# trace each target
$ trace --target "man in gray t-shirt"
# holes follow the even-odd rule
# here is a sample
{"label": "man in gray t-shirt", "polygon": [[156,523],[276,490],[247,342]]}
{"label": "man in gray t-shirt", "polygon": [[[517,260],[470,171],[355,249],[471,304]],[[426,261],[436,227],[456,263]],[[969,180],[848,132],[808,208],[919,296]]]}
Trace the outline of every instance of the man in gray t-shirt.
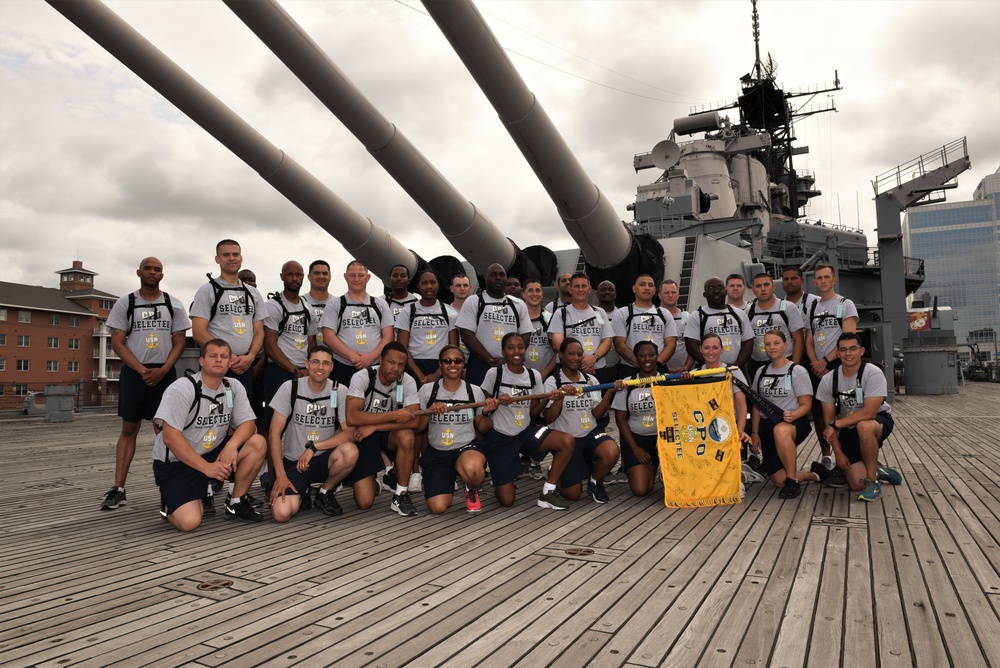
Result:
{"label": "man in gray t-shirt", "polygon": [[217,243],[215,261],[220,267],[220,276],[211,280],[197,290],[191,309],[192,337],[200,346],[215,338],[224,340],[230,345],[233,355],[228,374],[241,382],[249,395],[252,391],[253,361],[263,348],[264,332],[263,321],[265,316],[262,299],[257,291],[240,280],[238,275],[242,265],[241,246],[230,238]]}
{"label": "man in gray t-shirt", "polygon": [[485,279],[486,289],[483,293],[469,297],[461,310],[456,324],[463,342],[470,352],[465,378],[474,384],[481,384],[487,370],[503,363],[501,342],[507,333],[516,332],[528,335],[534,330],[525,303],[521,299],[504,294],[507,272],[500,264],[494,263],[488,267]]}
{"label": "man in gray t-shirt", "polygon": [[752,354],[754,335],[748,319],[744,311],[726,303],[726,286],[719,277],[712,277],[705,281],[703,294],[708,304],[691,313],[684,334],[688,355],[698,363],[705,363],[700,348],[702,339],[706,334],[713,333],[719,335],[722,342],[723,351],[720,361],[725,365],[744,366]]}
{"label": "man in gray t-shirt", "polygon": [[407,351],[399,342],[389,340],[383,348],[378,367],[360,370],[352,376],[348,391],[346,421],[355,431],[355,440],[358,444],[359,458],[351,476],[356,504],[363,509],[371,507],[379,480],[374,479],[383,471],[384,457],[394,456],[395,470],[386,470],[383,478],[393,494],[390,509],[404,516],[415,516],[416,512],[409,495],[408,486],[416,455],[414,430],[420,420],[412,415],[419,407],[418,391],[414,379],[406,373]]}
{"label": "man in gray t-shirt", "polygon": [[[278,388],[287,380],[304,377],[306,373],[305,363],[307,350],[316,343],[317,324],[312,318],[312,308],[298,296],[304,277],[302,265],[294,260],[283,263],[280,276],[283,286],[282,292],[274,294],[264,305],[266,314],[264,323],[265,333],[264,346],[268,359],[264,372],[262,388],[264,402],[268,404]],[[273,412],[269,406],[264,411],[263,422],[266,430]]]}
{"label": "man in gray t-shirt", "polygon": [[556,310],[553,314],[549,330],[552,340],[553,348],[558,351],[565,337],[573,337],[580,341],[584,350],[582,371],[595,375],[602,383],[605,379],[606,355],[611,350],[614,331],[606,312],[602,309],[594,309],[589,303],[591,288],[589,277],[583,273],[572,274],[570,282],[571,303]]}
{"label": "man in gray t-shirt", "polygon": [[836,351],[841,364],[838,368],[824,375],[820,382],[815,399],[821,404],[824,425],[823,438],[832,447],[838,469],[827,474],[822,466],[814,466],[813,471],[823,479],[826,486],[841,486],[845,483],[858,493],[859,500],[874,501],[881,495],[880,481],[896,485],[903,481],[900,473],[878,463],[879,452],[883,442],[891,434],[894,424],[890,407],[886,402],[887,384],[882,370],[873,364],[862,362],[865,351],[857,334],[847,331],[838,337]]}
{"label": "man in gray t-shirt", "polygon": [[274,484],[270,494],[272,516],[279,523],[287,521],[300,510],[304,497],[310,494],[310,484],[320,483],[314,503],[327,516],[339,516],[343,511],[335,496],[334,490],[352,471],[358,459],[358,449],[354,442],[353,429],[343,429],[347,390],[329,379],[334,364],[332,351],[324,345],[310,347],[305,364],[308,376],[289,380],[279,387],[269,404],[274,412],[268,435],[270,460],[274,465]]}
{"label": "man in gray t-shirt", "polygon": [[228,517],[251,522],[261,522],[262,516],[254,510],[246,496],[253,481],[264,460],[266,445],[263,436],[255,434],[254,414],[242,385],[225,377],[232,357],[229,344],[221,339],[213,339],[203,345],[199,359],[201,373],[177,379],[166,391],[154,419],[161,429],[155,440],[152,453],[154,477],[160,491],[165,519],[182,531],[192,531],[200,525],[203,517],[202,498],[209,482],[216,480],[222,482],[235,475],[233,494],[224,511]]}
{"label": "man in gray t-shirt", "polygon": [[176,378],[175,364],[179,360],[185,346],[185,333],[191,322],[182,304],[159,288],[163,275],[162,263],[156,257],[147,257],[141,261],[136,273],[140,280],[140,289],[118,300],[109,313],[107,325],[111,331],[111,346],[122,362],[119,384],[118,414],[123,420],[116,447],[115,481],[102,503],[101,510],[115,509],[126,503],[125,485],[128,472],[135,453],[137,435],[143,420],[152,420],[165,390]]}
{"label": "man in gray t-shirt", "polygon": [[383,347],[393,339],[394,321],[387,303],[383,298],[369,295],[366,289],[371,276],[366,264],[354,259],[348,264],[344,277],[349,290],[338,298],[330,298],[319,325],[325,344],[333,350],[335,362],[333,377],[340,384],[348,384],[356,371],[369,368],[378,360]]}

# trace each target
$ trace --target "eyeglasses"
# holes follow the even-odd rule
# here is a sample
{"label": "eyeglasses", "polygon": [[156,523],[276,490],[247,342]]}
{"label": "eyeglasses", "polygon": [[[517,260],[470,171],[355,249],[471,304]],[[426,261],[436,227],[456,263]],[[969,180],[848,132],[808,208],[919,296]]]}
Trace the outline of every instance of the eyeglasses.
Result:
{"label": "eyeglasses", "polygon": [[857,352],[861,350],[861,346],[852,346],[850,347],[842,347],[838,348],[838,352]]}
{"label": "eyeglasses", "polygon": [[445,359],[441,359],[440,362],[443,365],[460,365],[464,363],[464,358],[447,358]]}
{"label": "eyeglasses", "polygon": [[320,367],[333,367],[333,362],[328,360],[308,360],[309,363]]}

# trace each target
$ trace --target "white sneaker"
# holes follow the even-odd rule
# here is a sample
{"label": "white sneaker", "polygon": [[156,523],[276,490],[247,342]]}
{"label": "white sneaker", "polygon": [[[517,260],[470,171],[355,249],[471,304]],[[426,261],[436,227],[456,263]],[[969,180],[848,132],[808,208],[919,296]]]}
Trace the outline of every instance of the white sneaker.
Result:
{"label": "white sneaker", "polygon": [[752,469],[745,461],[741,467],[743,478],[747,484],[758,483],[765,482],[765,478],[760,474]]}
{"label": "white sneaker", "polygon": [[821,462],[822,464],[828,471],[832,471],[835,466],[835,462],[833,457],[829,455],[823,455]]}
{"label": "white sneaker", "polygon": [[744,483],[740,482],[740,498],[741,500],[745,498],[746,494],[746,489]]}
{"label": "white sneaker", "polygon": [[410,492],[423,492],[422,479],[422,474],[419,472],[415,472],[410,475],[407,487]]}

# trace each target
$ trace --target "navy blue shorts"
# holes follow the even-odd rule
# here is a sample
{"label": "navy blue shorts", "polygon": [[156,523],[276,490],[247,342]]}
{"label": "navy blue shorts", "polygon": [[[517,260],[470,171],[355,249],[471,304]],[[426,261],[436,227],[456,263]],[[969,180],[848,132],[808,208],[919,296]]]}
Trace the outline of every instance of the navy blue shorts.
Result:
{"label": "navy blue shorts", "polygon": [[[207,495],[207,485],[215,480],[182,462],[178,461],[163,462],[158,460],[153,461],[154,482],[160,487],[161,501],[166,504],[168,515],[186,503],[201,499]],[[230,438],[228,436],[221,444],[202,457],[206,462],[215,462]]]}
{"label": "navy blue shorts", "polygon": [[383,431],[377,431],[372,434],[357,444],[359,455],[357,463],[349,476],[349,480],[353,483],[375,475],[386,468],[381,453],[386,452],[392,460],[395,456],[388,450],[388,440],[391,432]]}
{"label": "navy blue shorts", "polygon": [[515,436],[509,436],[492,429],[486,435],[485,442],[480,443],[482,451],[486,456],[494,486],[498,486],[513,482],[522,472],[521,459],[522,454],[529,457],[539,452],[542,444],[551,431],[548,427],[541,427],[533,424]]}
{"label": "navy blue shorts", "polygon": [[423,480],[424,494],[427,499],[435,496],[454,493],[454,485],[457,475],[456,464],[462,454],[471,451],[483,453],[482,444],[475,443],[451,450],[440,450],[429,445],[419,459]]}
{"label": "navy blue shorts", "polygon": [[265,429],[269,427],[274,412],[270,405],[273,398],[282,384],[287,381],[296,379],[295,375],[283,369],[273,362],[269,361],[265,364],[261,386],[261,398],[264,404],[263,421]]}
{"label": "navy blue shorts", "polygon": [[465,379],[472,384],[481,386],[487,372],[491,367],[473,354],[470,355],[466,365]]}
{"label": "navy blue shorts", "polygon": [[[762,467],[768,476],[785,469],[776,450],[773,434],[775,424],[762,416],[758,426],[758,433],[761,441],[762,459]],[[808,414],[790,423],[795,427],[795,445],[801,444],[811,433],[811,425]]]}
{"label": "navy blue shorts", "polygon": [[[856,427],[850,427],[839,430],[838,437],[842,450],[851,464],[857,463],[863,461],[860,448],[860,441]],[[893,430],[894,426],[894,421],[890,413],[884,412],[878,412],[874,419],[883,427],[881,436],[879,439],[879,448],[885,440],[886,440]]]}
{"label": "navy blue shorts", "polygon": [[296,491],[286,487],[286,494],[305,494],[312,483],[322,483],[326,481],[329,475],[329,461],[332,450],[324,450],[314,454],[306,471],[298,471],[296,466],[298,460],[291,460],[287,458],[283,458],[284,469],[289,482]]}
{"label": "navy blue shorts", "polygon": [[600,444],[609,441],[613,442],[612,437],[597,429],[584,436],[576,438],[572,457],[560,479],[560,484],[565,488],[571,487],[590,477],[591,465],[595,458],[595,452]]}
{"label": "navy blue shorts", "polygon": [[[632,435],[639,447],[649,453],[652,458],[652,465],[657,466],[659,462],[657,444],[657,437],[655,434],[647,435]],[[642,464],[636,458],[631,448],[623,442],[621,447],[622,461],[623,468],[628,469]]]}
{"label": "navy blue shorts", "polygon": [[[159,384],[153,387],[149,387],[143,382],[140,374],[126,365],[122,364],[119,382],[118,414],[124,421],[133,423],[145,420],[152,420],[159,405],[163,394],[168,386],[177,379],[176,368],[171,368],[165,375]],[[146,368],[159,368],[163,365],[149,364]]]}

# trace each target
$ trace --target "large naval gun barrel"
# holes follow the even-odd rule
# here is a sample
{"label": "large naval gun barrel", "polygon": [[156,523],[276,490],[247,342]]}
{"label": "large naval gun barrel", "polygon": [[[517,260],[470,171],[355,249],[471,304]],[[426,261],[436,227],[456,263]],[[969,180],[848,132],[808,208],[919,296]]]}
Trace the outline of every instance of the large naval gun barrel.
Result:
{"label": "large naval gun barrel", "polygon": [[307,33],[275,0],[223,0],[247,26],[365,146],[371,154],[438,226],[455,249],[481,274],[485,275],[488,266],[496,261],[511,271],[519,254],[517,249],[476,206],[462,196],[459,192],[393,124],[389,122]]}
{"label": "large naval gun barrel", "polygon": [[542,107],[516,70],[496,38],[470,0],[431,2],[424,0],[423,5],[443,33],[498,113],[505,127],[555,204],[567,230],[580,247],[588,264],[597,269],[610,269],[631,264],[630,255],[635,245],[631,236],[609,202],[589,178]]}
{"label": "large naval gun barrel", "polygon": [[284,196],[341,243],[352,256],[366,263],[377,276],[387,281],[393,266],[404,265],[414,274],[421,262],[418,256],[404,247],[386,231],[355,210],[286,154],[271,143],[99,0],[47,0],[51,6],[73,23],[184,113],[228,148]]}

